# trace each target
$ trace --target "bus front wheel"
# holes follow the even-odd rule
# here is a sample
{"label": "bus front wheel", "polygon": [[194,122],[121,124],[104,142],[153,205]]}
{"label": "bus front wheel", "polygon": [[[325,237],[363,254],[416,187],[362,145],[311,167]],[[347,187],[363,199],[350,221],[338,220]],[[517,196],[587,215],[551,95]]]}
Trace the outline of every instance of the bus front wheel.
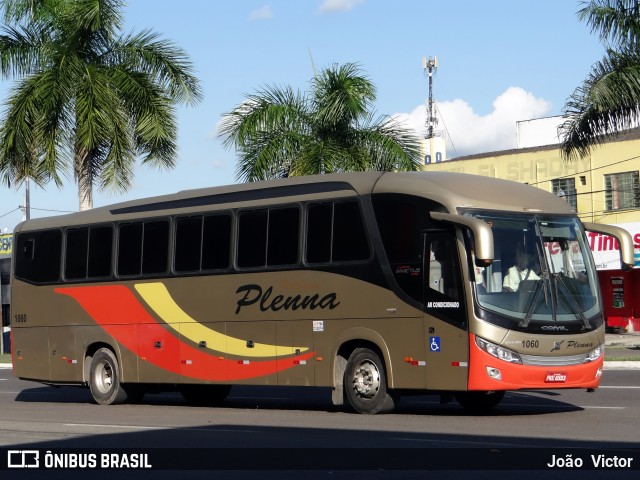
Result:
{"label": "bus front wheel", "polygon": [[359,413],[368,414],[384,413],[393,410],[395,402],[388,390],[384,365],[378,354],[368,348],[357,348],[350,356],[345,371],[344,385],[348,401],[352,408]]}
{"label": "bus front wheel", "polygon": [[115,354],[110,350],[106,348],[101,348],[93,355],[90,368],[89,383],[91,394],[95,402],[102,405],[107,405],[124,403],[128,398],[127,393],[120,381],[120,369]]}
{"label": "bus front wheel", "polygon": [[454,395],[459,404],[466,410],[475,413],[487,413],[500,403],[504,396],[505,392],[503,391],[468,391],[466,392],[459,392]]}

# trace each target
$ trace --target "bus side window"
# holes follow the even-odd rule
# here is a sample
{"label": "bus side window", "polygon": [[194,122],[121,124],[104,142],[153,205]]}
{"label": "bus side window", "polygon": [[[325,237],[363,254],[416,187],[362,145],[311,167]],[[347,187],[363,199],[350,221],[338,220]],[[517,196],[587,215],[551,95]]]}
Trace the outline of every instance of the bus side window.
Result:
{"label": "bus side window", "polygon": [[[460,276],[458,267],[457,254],[455,250],[455,238],[441,238],[430,242],[429,259],[429,288],[445,295],[453,299],[459,300]],[[438,237],[444,237],[440,233]]]}
{"label": "bus side window", "polygon": [[131,224],[124,224],[120,225],[118,233],[118,260],[117,269],[118,275],[139,275],[141,271],[142,251],[142,234],[143,230],[142,223],[133,223]]}
{"label": "bus side window", "polygon": [[22,278],[34,282],[39,282],[46,283],[60,280],[62,252],[62,231],[58,229],[19,233],[16,240],[16,252],[21,252],[21,254],[16,256],[16,262],[15,273],[18,278]]}
{"label": "bus side window", "polygon": [[366,232],[358,204],[354,201],[338,202],[334,204],[333,234],[332,251],[332,262],[365,260],[368,259],[370,255]]}
{"label": "bus side window", "polygon": [[454,232],[431,232],[426,234],[425,254],[427,258],[424,266],[429,270],[427,275],[428,283],[425,289],[425,304],[427,312],[446,321],[461,324],[465,324],[465,311],[463,299],[462,281],[459,257],[456,245],[456,238]]}
{"label": "bus side window", "polygon": [[193,216],[189,217],[176,218],[175,237],[175,241],[174,268],[176,272],[186,272],[199,271],[201,267],[202,239],[202,230],[203,216]]}
{"label": "bus side window", "polygon": [[98,226],[94,227],[75,228],[66,230],[65,267],[64,273],[67,280],[83,280],[89,278],[111,277],[112,259],[112,247],[113,235],[111,226]]}
{"label": "bus side window", "polygon": [[159,221],[144,222],[143,248],[142,255],[142,274],[151,274],[166,273],[168,265],[169,241],[169,222],[165,220]]}
{"label": "bus side window", "polygon": [[326,263],[330,262],[331,256],[331,245],[332,229],[333,207],[332,203],[327,203],[323,204],[309,205],[307,217],[307,239],[306,258],[309,263]]}
{"label": "bus side window", "polygon": [[358,202],[349,200],[310,205],[308,209],[307,220],[307,237],[306,259],[308,263],[325,263],[358,261],[367,260],[371,254],[366,231]]}
{"label": "bus side window", "polygon": [[87,228],[67,229],[66,236],[65,259],[65,278],[69,280],[78,279],[86,279],[87,273],[88,234],[90,230]]}
{"label": "bus side window", "polygon": [[230,265],[230,259],[232,231],[232,215],[227,213],[207,216],[204,218],[202,248],[202,270],[217,270],[228,269]]}
{"label": "bus side window", "polygon": [[268,220],[268,212],[265,208],[264,210],[246,211],[240,212],[239,217],[237,254],[237,260],[239,268],[264,267],[266,264],[267,232]]}
{"label": "bus side window", "polygon": [[104,277],[112,276],[113,237],[113,226],[102,226],[100,227],[90,227],[89,236],[88,265],[87,277],[91,278]]}
{"label": "bus side window", "polygon": [[165,220],[156,220],[145,222],[140,222],[120,225],[118,239],[118,275],[125,276],[145,274],[163,274],[167,272],[169,247],[169,222]]}
{"label": "bus side window", "polygon": [[297,264],[298,260],[300,221],[300,213],[297,207],[289,208],[275,208],[269,211],[267,261],[267,266],[290,265]]}

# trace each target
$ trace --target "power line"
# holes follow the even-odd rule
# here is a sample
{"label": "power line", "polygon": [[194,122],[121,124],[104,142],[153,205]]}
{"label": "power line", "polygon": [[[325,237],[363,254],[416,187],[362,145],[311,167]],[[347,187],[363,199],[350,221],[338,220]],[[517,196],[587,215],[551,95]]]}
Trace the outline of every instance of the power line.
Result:
{"label": "power line", "polygon": [[31,206],[31,210],[35,210],[51,212],[60,213],[76,213],[73,211],[67,211],[61,210],[47,209],[32,207]]}
{"label": "power line", "polygon": [[2,215],[0,215],[0,218],[2,218],[11,214],[21,209],[21,208],[19,205],[18,208],[15,209]]}
{"label": "power line", "polygon": [[456,148],[453,142],[452,137],[449,131],[443,116],[436,103],[435,106],[436,111],[442,122],[445,128],[445,131],[449,140],[454,151],[456,156],[458,156],[458,153]]}

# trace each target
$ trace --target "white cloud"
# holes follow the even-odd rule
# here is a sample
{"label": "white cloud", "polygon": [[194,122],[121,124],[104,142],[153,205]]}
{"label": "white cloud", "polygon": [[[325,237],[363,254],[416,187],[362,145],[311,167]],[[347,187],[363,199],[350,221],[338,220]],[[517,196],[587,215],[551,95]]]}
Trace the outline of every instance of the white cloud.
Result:
{"label": "white cloud", "polygon": [[348,11],[352,9],[359,4],[364,3],[364,0],[325,0],[319,8],[318,7],[317,13],[323,14],[324,13],[329,13],[339,11]]}
{"label": "white cloud", "polygon": [[221,158],[217,158],[213,160],[211,164],[214,169],[220,169],[225,168],[226,164],[225,160]]}
{"label": "white cloud", "polygon": [[[468,103],[460,98],[450,101],[436,102],[439,120],[438,129],[448,133],[447,150],[447,158],[458,156],[516,148],[516,122],[518,121],[544,117],[548,115],[552,105],[544,99],[539,98],[519,87],[510,87],[493,101],[493,110],[489,114],[482,116],[476,113]],[[417,106],[411,113],[400,113],[395,115],[409,126],[413,127],[420,136],[425,135],[426,105]]]}
{"label": "white cloud", "polygon": [[253,21],[254,20],[265,20],[273,18],[274,16],[272,9],[270,5],[265,6],[251,12],[249,19]]}

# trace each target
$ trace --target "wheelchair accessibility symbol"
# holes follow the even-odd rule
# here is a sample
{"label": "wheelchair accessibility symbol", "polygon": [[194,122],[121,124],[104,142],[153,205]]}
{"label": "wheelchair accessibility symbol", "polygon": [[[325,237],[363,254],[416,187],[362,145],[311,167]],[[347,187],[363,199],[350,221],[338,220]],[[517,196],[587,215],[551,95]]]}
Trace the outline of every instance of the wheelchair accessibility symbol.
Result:
{"label": "wheelchair accessibility symbol", "polygon": [[440,344],[440,340],[441,340],[439,336],[434,336],[436,337],[430,337],[430,351],[433,352],[440,352],[441,349]]}

